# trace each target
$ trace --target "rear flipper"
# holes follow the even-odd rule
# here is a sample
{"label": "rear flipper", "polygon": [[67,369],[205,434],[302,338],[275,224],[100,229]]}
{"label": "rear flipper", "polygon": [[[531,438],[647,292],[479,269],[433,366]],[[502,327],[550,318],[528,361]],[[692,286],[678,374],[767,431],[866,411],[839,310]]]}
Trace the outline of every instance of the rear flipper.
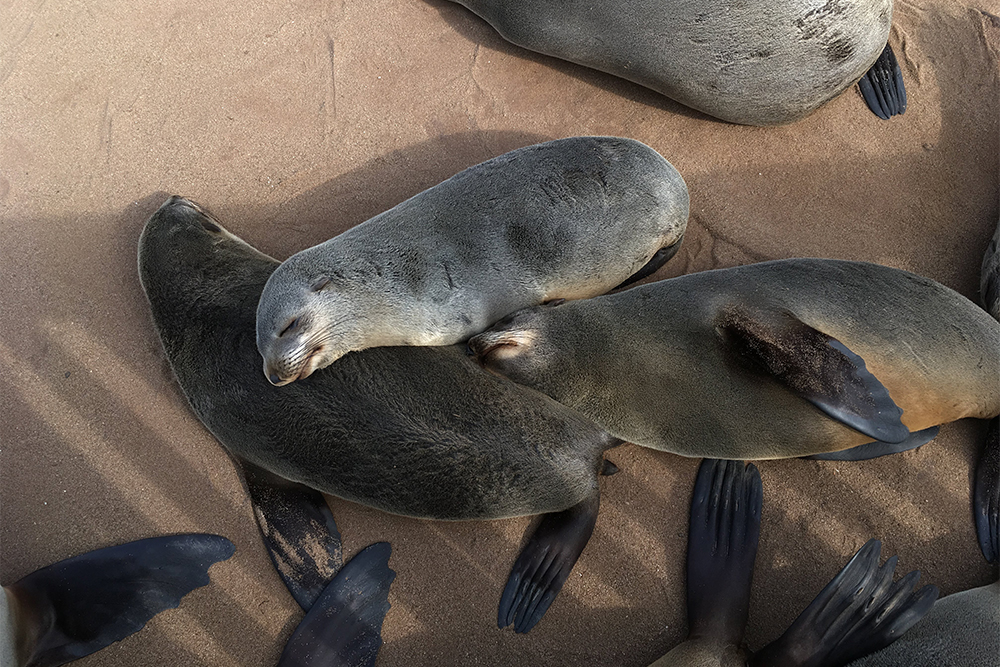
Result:
{"label": "rear flipper", "polygon": [[1000,416],[991,421],[984,450],[977,466],[973,503],[976,527],[980,546],[986,560],[991,563],[996,562],[1000,556]]}
{"label": "rear flipper", "polygon": [[905,112],[907,101],[902,75],[898,62],[890,46],[886,44],[885,49],[868,72],[859,80],[858,84],[863,97],[870,110],[881,118],[887,120],[894,115],[900,115]]}
{"label": "rear flipper", "polygon": [[620,289],[626,287],[652,275],[674,256],[679,249],[682,241],[678,240],[672,245],[659,249],[647,263],[638,271],[613,289]]}
{"label": "rear flipper", "polygon": [[300,606],[307,612],[340,569],[343,561],[340,535],[333,517],[321,493],[296,483],[291,482],[246,462],[240,461],[259,528],[274,565],[289,591]]}
{"label": "rear flipper", "polygon": [[562,512],[546,514],[516,561],[501,598],[498,613],[498,627],[503,628],[513,623],[516,633],[526,633],[540,620],[560,590],[591,536],[599,511],[599,495],[595,492],[594,496]]}
{"label": "rear flipper", "polygon": [[914,449],[927,443],[934,439],[940,430],[940,426],[936,426],[911,433],[908,438],[898,443],[891,443],[880,441],[875,441],[844,450],[813,455],[803,458],[821,460],[858,461],[875,458]]}
{"label": "rear flipper", "polygon": [[919,572],[910,572],[894,584],[891,579],[897,558],[893,557],[879,568],[880,541],[870,540],[822,591],[781,637],[766,646],[749,661],[749,666],[788,667],[794,666],[829,667],[843,665],[891,644],[928,612],[939,594],[937,587],[929,586],[913,591]]}
{"label": "rear flipper", "polygon": [[374,665],[377,654],[382,644],[381,629],[386,614],[389,609],[388,596],[390,585],[397,574],[387,566],[391,551],[389,543],[381,542],[369,546],[350,561],[326,588],[297,628],[284,649],[277,667],[357,667]]}
{"label": "rear flipper", "polygon": [[759,472],[753,464],[745,467],[742,462],[705,459],[700,466],[692,500],[687,559],[687,601],[690,638],[709,638],[737,646],[741,644],[747,621],[753,570],[759,540],[762,497],[762,487]]}
{"label": "rear flipper", "polygon": [[210,582],[207,572],[212,564],[230,558],[236,549],[230,541],[217,535],[186,534],[147,539],[98,550],[65,560],[33,572],[8,588],[24,615],[24,621],[37,627],[18,629],[23,634],[41,633],[33,647],[27,647],[28,664],[40,667],[59,665],[93,653],[140,630],[154,616],[164,610],[177,607],[184,595]]}

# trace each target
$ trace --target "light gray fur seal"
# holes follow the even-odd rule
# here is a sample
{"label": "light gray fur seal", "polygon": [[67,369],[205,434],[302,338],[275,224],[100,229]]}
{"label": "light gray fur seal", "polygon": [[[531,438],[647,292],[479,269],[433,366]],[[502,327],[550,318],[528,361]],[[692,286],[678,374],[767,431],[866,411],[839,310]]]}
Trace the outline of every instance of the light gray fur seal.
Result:
{"label": "light gray fur seal", "polygon": [[[753,653],[744,645],[744,634],[748,618],[754,566],[759,540],[762,502],[762,487],[759,473],[753,463],[745,467],[743,462],[705,459],[700,466],[692,498],[687,558],[687,586],[688,638],[657,661],[651,667],[838,667],[893,643],[926,614],[939,594],[936,585],[913,590],[920,573],[914,570],[893,583],[895,556],[879,567],[880,543],[874,539],[865,544],[779,638]],[[914,663],[891,663],[900,666]]]}
{"label": "light gray fur seal", "polygon": [[543,393],[599,423],[617,438],[686,456],[747,460],[795,457],[845,451],[844,458],[866,458],[916,446],[934,436],[937,425],[966,417],[989,418],[1000,415],[1000,324],[968,299],[933,281],[908,272],[868,263],[818,259],[788,259],[687,275],[584,301],[537,307],[514,313],[468,343],[486,367]]}
{"label": "light gray fur seal", "polygon": [[[167,359],[196,415],[242,465],[258,522],[279,573],[302,607],[308,610],[328,582],[339,560],[336,525],[319,491],[392,513],[442,520],[488,519],[545,514],[514,567],[498,613],[503,628],[513,622],[517,631],[527,631],[545,613],[591,535],[599,506],[598,474],[612,472],[602,452],[621,443],[591,422],[545,396],[484,371],[466,355],[464,347],[378,347],[353,354],[299,382],[278,389],[260,374],[254,336],[255,313],[262,288],[279,263],[240,240],[194,203],[173,196],[148,220],[139,241],[139,273]],[[537,559],[548,554],[550,567],[537,568]]]}
{"label": "light gray fur seal", "polygon": [[619,0],[615,2],[593,2],[589,0],[455,0],[488,22],[507,40],[521,47],[619,76],[659,92],[683,104],[728,122],[753,125],[775,125],[799,120],[855,83],[872,68],[861,87],[871,111],[884,118],[905,111],[906,98],[898,63],[887,45],[892,13],[892,0],[745,0]]}
{"label": "light gray fur seal", "polygon": [[378,346],[432,346],[458,343],[517,309],[556,299],[577,299],[605,293],[635,274],[648,275],[674,253],[685,231],[689,208],[687,188],[678,172],[657,152],[638,141],[611,137],[573,137],[518,149],[468,169],[328,241],[291,256],[267,279],[257,312],[257,346],[264,360],[264,374],[277,386],[303,378],[350,352]]}

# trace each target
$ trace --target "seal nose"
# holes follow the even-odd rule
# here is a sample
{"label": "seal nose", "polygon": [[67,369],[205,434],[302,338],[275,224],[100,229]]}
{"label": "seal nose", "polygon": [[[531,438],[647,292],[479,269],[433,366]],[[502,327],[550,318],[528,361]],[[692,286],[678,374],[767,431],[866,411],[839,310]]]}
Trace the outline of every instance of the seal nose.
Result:
{"label": "seal nose", "polygon": [[267,361],[264,362],[263,372],[265,376],[272,385],[277,386],[281,386],[288,383],[287,381],[283,380],[279,374],[273,369]]}
{"label": "seal nose", "polygon": [[268,379],[271,383],[276,386],[280,386],[281,382],[280,377],[276,374],[272,373],[268,375]]}

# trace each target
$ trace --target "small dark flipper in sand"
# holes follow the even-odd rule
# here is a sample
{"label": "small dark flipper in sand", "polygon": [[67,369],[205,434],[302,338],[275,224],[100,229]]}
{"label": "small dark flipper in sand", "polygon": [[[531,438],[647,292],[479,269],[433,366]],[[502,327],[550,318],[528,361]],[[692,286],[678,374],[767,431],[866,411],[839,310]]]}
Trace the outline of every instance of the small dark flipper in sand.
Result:
{"label": "small dark flipper in sand", "polygon": [[670,260],[680,248],[681,239],[671,245],[660,249],[653,256],[641,269],[613,289],[621,289],[652,275]]}
{"label": "small dark flipper in sand", "polygon": [[886,120],[895,115],[900,115],[905,112],[907,103],[906,93],[900,67],[891,47],[887,44],[882,53],[868,72],[859,80],[858,84],[863,97],[869,109],[879,117]]}
{"label": "small dark flipper in sand", "polygon": [[830,417],[876,440],[888,443],[901,443],[911,435],[900,419],[902,411],[893,401],[884,385],[867,370],[864,360],[838,340],[813,328],[790,313],[764,309],[751,309],[733,305],[725,310],[719,323],[719,328],[724,340],[736,354],[766,371],[792,391],[813,404]]}
{"label": "small dark flipper in sand", "polygon": [[818,454],[803,458],[822,460],[855,461],[866,460],[911,450],[926,444],[935,438],[940,430],[940,426],[936,426],[911,433],[908,438],[898,443],[891,443],[879,441],[867,443],[841,451]]}
{"label": "small dark flipper in sand", "polygon": [[747,621],[753,570],[759,539],[762,501],[762,487],[759,472],[753,464],[745,467],[742,462],[705,459],[700,466],[692,500],[687,559],[687,606],[690,638],[709,638],[736,645],[741,645]]}
{"label": "small dark flipper in sand", "polygon": [[184,534],[151,538],[94,551],[59,562],[31,573],[8,588],[22,609],[28,610],[27,622],[35,622],[40,633],[27,664],[38,667],[50,667],[81,658],[139,631],[156,614],[179,605],[181,598],[193,590],[211,583],[207,571],[212,564],[230,558],[236,549],[230,541],[220,536],[204,534]]}
{"label": "small dark flipper in sand", "polygon": [[984,556],[988,562],[992,563],[1000,559],[1000,416],[991,421],[985,447],[977,467],[973,503],[976,528],[980,546]]}
{"label": "small dark flipper in sand", "polygon": [[912,571],[893,584],[892,577],[897,557],[892,557],[879,568],[880,542],[871,539],[821,592],[781,637],[766,646],[749,661],[750,667],[830,667],[842,665],[889,645],[927,613],[937,598],[938,588],[932,585],[913,591],[920,572]]}
{"label": "small dark flipper in sand", "polygon": [[501,598],[498,613],[498,627],[504,628],[512,624],[517,633],[526,633],[540,620],[560,590],[591,536],[598,515],[599,497],[596,493],[593,497],[561,512],[546,514],[516,561]]}
{"label": "small dark flipper in sand", "polygon": [[389,609],[388,595],[390,586],[396,575],[388,566],[391,549],[389,543],[381,542],[370,546],[358,554],[343,568],[326,588],[297,628],[284,649],[277,667],[372,667],[382,643],[381,630],[385,616]]}
{"label": "small dark flipper in sand", "polygon": [[340,570],[343,560],[340,534],[322,493],[283,479],[248,463],[240,461],[257,522],[275,568],[291,594],[304,611],[308,611]]}

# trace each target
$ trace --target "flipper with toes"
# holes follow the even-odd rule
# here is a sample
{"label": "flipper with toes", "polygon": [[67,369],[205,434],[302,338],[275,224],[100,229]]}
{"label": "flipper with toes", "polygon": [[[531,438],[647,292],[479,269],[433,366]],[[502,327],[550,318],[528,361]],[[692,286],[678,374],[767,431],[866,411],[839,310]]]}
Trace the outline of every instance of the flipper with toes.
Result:
{"label": "flipper with toes", "polygon": [[858,82],[859,88],[866,103],[870,110],[882,119],[887,120],[892,116],[902,114],[906,111],[907,97],[900,67],[891,47],[887,44],[882,53],[871,68]]}
{"label": "flipper with toes", "polygon": [[992,563],[1000,559],[1000,416],[991,421],[985,447],[977,466],[973,502],[976,529],[982,553],[988,562]]}
{"label": "flipper with toes", "polygon": [[926,586],[917,591],[913,590],[920,572],[912,571],[893,584],[892,577],[896,561],[894,556],[879,568],[880,541],[872,540],[865,544],[833,580],[828,584],[782,636],[766,646],[751,659],[748,665],[763,667],[830,667],[842,665],[889,645],[927,613],[937,598],[938,592],[936,586]]}
{"label": "flipper with toes", "polygon": [[599,497],[596,493],[592,497],[564,511],[545,515],[516,561],[502,595],[498,612],[498,627],[503,628],[513,624],[516,632],[525,634],[540,620],[562,587],[592,534],[599,508]]}

